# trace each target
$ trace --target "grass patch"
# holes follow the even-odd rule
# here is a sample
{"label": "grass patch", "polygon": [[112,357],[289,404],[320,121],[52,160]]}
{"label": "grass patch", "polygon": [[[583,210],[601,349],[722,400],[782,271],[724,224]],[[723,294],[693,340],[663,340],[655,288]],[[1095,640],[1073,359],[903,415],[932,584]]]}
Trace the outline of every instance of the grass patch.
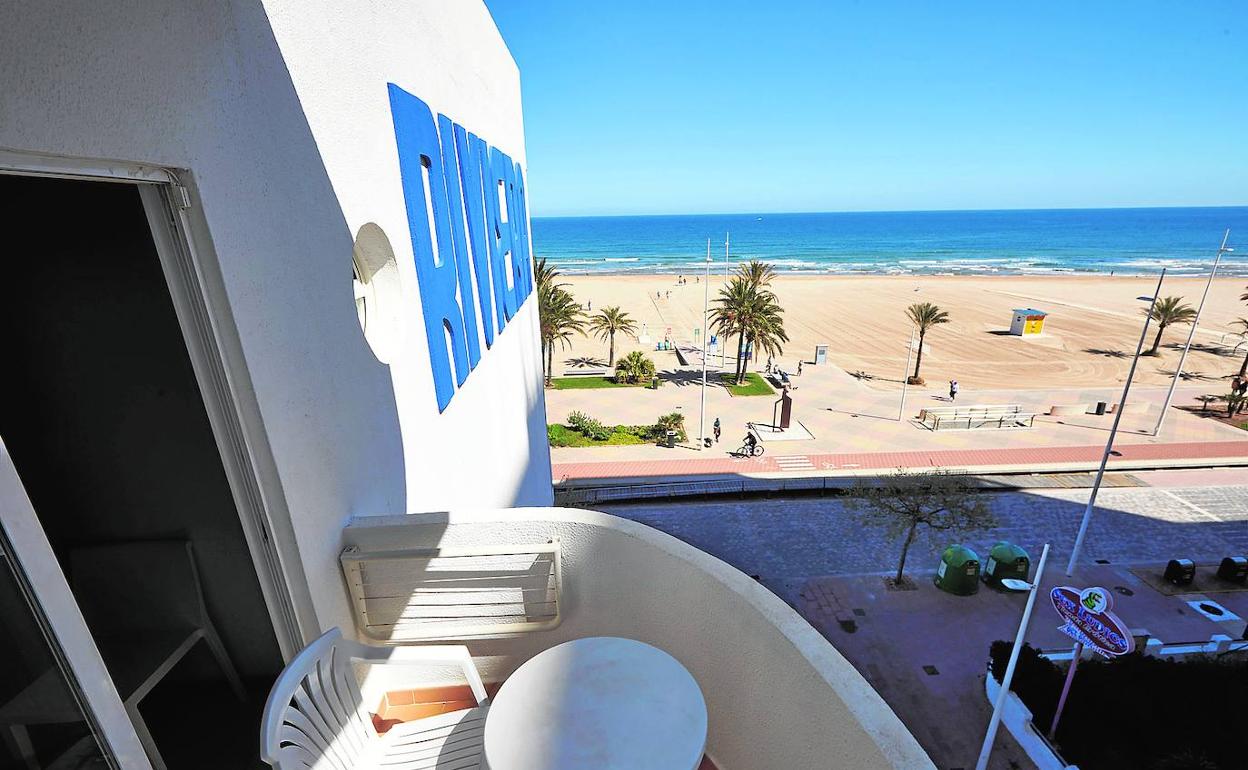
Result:
{"label": "grass patch", "polygon": [[643,383],[620,383],[609,377],[581,376],[583,377],[565,377],[553,378],[550,387],[557,390],[616,388],[633,388],[640,387]]}
{"label": "grass patch", "polygon": [[755,372],[747,372],[744,384],[740,385],[735,384],[735,380],[732,374],[721,373],[721,382],[732,396],[757,396],[774,395],[775,391],[762,375]]}
{"label": "grass patch", "polygon": [[610,435],[604,440],[594,440],[579,432],[564,425],[550,424],[548,428],[548,437],[551,447],[576,447],[651,444],[652,439],[642,434],[651,430],[651,426],[612,426]]}

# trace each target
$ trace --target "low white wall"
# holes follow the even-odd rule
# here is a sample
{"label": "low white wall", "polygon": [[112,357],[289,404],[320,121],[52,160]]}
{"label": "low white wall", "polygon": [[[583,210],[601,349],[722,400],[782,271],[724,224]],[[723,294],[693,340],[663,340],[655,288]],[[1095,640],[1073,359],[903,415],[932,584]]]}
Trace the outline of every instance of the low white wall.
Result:
{"label": "low white wall", "polygon": [[[1067,765],[1055,754],[1032,721],[1032,714],[1016,693],[1010,691],[1002,708],[1001,722],[1015,739],[1039,770],[1078,770],[1077,765]],[[986,693],[990,705],[996,702],[1001,686],[991,675],[986,675]]]}
{"label": "low white wall", "polygon": [[[499,681],[539,651],[575,638],[607,635],[638,639],[666,650],[685,665],[701,685],[709,710],[708,754],[725,770],[828,768],[933,768],[933,764],[893,712],[850,664],[792,608],[738,570],[664,533],[622,518],[576,509],[536,508],[356,519],[344,534],[345,542],[366,550],[437,546],[450,547],[541,543],[557,537],[562,545],[564,621],[557,629],[506,639],[469,641],[486,681]],[[344,629],[353,628],[351,619],[343,618]]]}

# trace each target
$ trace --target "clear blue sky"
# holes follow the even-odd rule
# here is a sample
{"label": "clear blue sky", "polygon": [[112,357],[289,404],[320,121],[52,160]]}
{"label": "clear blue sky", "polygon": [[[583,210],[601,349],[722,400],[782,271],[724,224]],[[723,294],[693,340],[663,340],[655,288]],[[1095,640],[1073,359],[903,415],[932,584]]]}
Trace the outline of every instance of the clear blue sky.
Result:
{"label": "clear blue sky", "polygon": [[653,0],[486,0],[521,70],[532,214],[547,215],[1213,205],[1248,204],[1248,0],[989,2]]}

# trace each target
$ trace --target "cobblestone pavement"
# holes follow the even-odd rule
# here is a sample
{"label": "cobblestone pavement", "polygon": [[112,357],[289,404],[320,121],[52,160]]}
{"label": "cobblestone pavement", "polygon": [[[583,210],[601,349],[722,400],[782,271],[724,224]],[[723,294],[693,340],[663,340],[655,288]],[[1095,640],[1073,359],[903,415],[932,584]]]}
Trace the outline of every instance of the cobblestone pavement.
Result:
{"label": "cobblestone pavement", "polygon": [[[701,502],[657,502],[599,505],[600,510],[644,523],[675,536],[767,582],[831,575],[888,571],[896,565],[899,544],[878,530],[860,527],[837,498],[802,497]],[[1248,553],[1248,486],[1102,489],[1080,560],[1089,564],[1100,558],[1115,563],[1158,561],[1178,557],[1210,562],[1232,553]],[[998,540],[1014,541],[1036,556],[1047,539],[1052,545],[1050,560],[1065,565],[1090,492],[1086,488],[993,493],[992,507],[1000,526],[968,536],[963,541],[983,555]],[[946,540],[921,539],[911,548],[908,563],[914,569],[934,569]]]}

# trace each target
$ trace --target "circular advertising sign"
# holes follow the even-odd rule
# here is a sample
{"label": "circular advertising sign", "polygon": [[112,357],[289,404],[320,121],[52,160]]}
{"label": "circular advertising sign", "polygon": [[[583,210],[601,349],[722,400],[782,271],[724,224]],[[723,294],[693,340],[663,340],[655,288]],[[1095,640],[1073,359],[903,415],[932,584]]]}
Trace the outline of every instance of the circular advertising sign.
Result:
{"label": "circular advertising sign", "polygon": [[1108,657],[1128,654],[1134,650],[1134,639],[1126,625],[1112,611],[1113,602],[1111,593],[1102,587],[1093,587],[1081,590],[1066,585],[1052,588],[1050,595],[1054,608],[1065,621],[1060,630],[1077,641]]}

